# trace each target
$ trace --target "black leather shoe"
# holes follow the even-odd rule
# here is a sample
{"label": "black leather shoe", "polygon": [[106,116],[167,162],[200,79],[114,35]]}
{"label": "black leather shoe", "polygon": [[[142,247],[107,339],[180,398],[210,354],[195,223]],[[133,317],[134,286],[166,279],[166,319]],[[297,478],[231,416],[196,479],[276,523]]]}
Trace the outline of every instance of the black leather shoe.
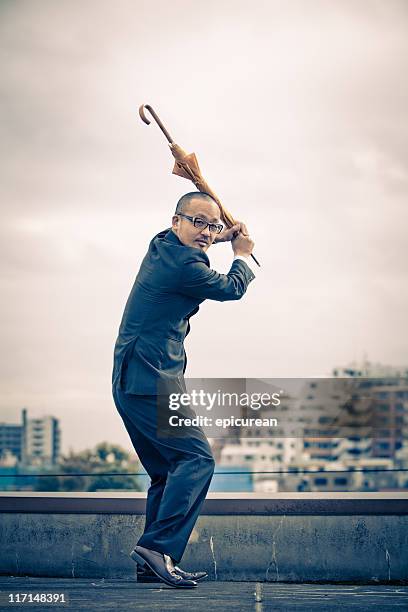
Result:
{"label": "black leather shoe", "polygon": [[183,578],[188,580],[199,581],[204,579],[208,576],[207,572],[204,571],[200,572],[188,572],[183,570],[177,566],[174,567],[175,572]]}
{"label": "black leather shoe", "polygon": [[184,578],[177,573],[176,573],[172,559],[167,555],[145,548],[141,546],[136,546],[134,550],[130,553],[131,558],[144,568],[147,566],[162,581],[169,586],[177,588],[193,588],[197,586],[197,582]]}
{"label": "black leather shoe", "polygon": [[[137,581],[141,583],[146,583],[159,582],[159,580],[155,574],[147,566],[141,567],[138,563],[137,568]],[[187,572],[183,570],[176,565],[173,570],[183,578],[188,580],[192,580],[198,582],[204,579],[208,576],[207,572]]]}
{"label": "black leather shoe", "polygon": [[[161,582],[159,578],[154,574],[150,568],[146,565],[143,567],[138,564],[137,565],[137,569],[136,574],[138,583],[156,583]],[[131,555],[132,557],[132,552]]]}

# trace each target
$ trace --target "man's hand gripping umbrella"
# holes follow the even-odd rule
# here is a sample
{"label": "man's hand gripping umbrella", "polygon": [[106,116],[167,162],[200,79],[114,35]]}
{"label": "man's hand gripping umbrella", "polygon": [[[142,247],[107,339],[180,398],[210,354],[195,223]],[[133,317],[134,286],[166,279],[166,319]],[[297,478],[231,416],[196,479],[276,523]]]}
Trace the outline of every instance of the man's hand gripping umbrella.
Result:
{"label": "man's hand gripping umbrella", "polygon": [[[239,232],[237,230],[236,235],[241,231],[244,235],[248,235],[245,225],[236,221],[228,210],[225,209],[217,196],[202,176],[195,153],[187,154],[173,139],[162,123],[160,119],[154,110],[150,105],[146,104],[139,107],[139,114],[142,120],[149,126],[150,120],[146,117],[145,110],[148,110],[164,134],[169,144],[172,153],[175,159],[173,173],[184,178],[191,180],[199,191],[209,194],[215,201],[219,207],[221,218],[228,230],[218,239],[219,242],[232,239],[229,230],[235,226],[239,227]],[[260,266],[258,261],[252,253],[251,256],[257,265]]]}

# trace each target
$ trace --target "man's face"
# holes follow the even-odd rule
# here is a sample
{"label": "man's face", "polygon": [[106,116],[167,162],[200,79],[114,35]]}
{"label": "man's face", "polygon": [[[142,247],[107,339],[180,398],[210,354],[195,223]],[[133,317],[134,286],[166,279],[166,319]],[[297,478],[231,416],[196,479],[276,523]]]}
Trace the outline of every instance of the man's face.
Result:
{"label": "man's face", "polygon": [[[210,231],[208,227],[204,229],[196,228],[190,220],[178,215],[174,215],[172,219],[172,228],[180,240],[184,245],[200,249],[205,252],[213,242],[217,234]],[[219,208],[217,204],[209,200],[197,199],[192,199],[189,203],[185,210],[182,210],[183,214],[193,217],[198,217],[210,223],[220,223]]]}

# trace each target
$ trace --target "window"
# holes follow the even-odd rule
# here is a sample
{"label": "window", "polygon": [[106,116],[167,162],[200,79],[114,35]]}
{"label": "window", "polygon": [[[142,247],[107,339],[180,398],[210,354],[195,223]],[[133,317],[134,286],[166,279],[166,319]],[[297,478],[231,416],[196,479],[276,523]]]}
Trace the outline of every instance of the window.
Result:
{"label": "window", "polygon": [[343,477],[338,477],[334,479],[334,484],[339,486],[343,486],[347,485],[347,478]]}

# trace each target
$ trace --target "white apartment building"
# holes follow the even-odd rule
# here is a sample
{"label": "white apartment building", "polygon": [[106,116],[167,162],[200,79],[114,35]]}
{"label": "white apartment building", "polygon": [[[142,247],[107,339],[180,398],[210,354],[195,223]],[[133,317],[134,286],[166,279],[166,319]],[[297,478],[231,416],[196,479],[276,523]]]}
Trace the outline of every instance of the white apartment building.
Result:
{"label": "white apartment building", "polygon": [[53,464],[57,462],[60,452],[60,434],[59,421],[55,417],[49,416],[45,416],[41,418],[27,418],[27,411],[23,409],[23,462],[31,464]]}

